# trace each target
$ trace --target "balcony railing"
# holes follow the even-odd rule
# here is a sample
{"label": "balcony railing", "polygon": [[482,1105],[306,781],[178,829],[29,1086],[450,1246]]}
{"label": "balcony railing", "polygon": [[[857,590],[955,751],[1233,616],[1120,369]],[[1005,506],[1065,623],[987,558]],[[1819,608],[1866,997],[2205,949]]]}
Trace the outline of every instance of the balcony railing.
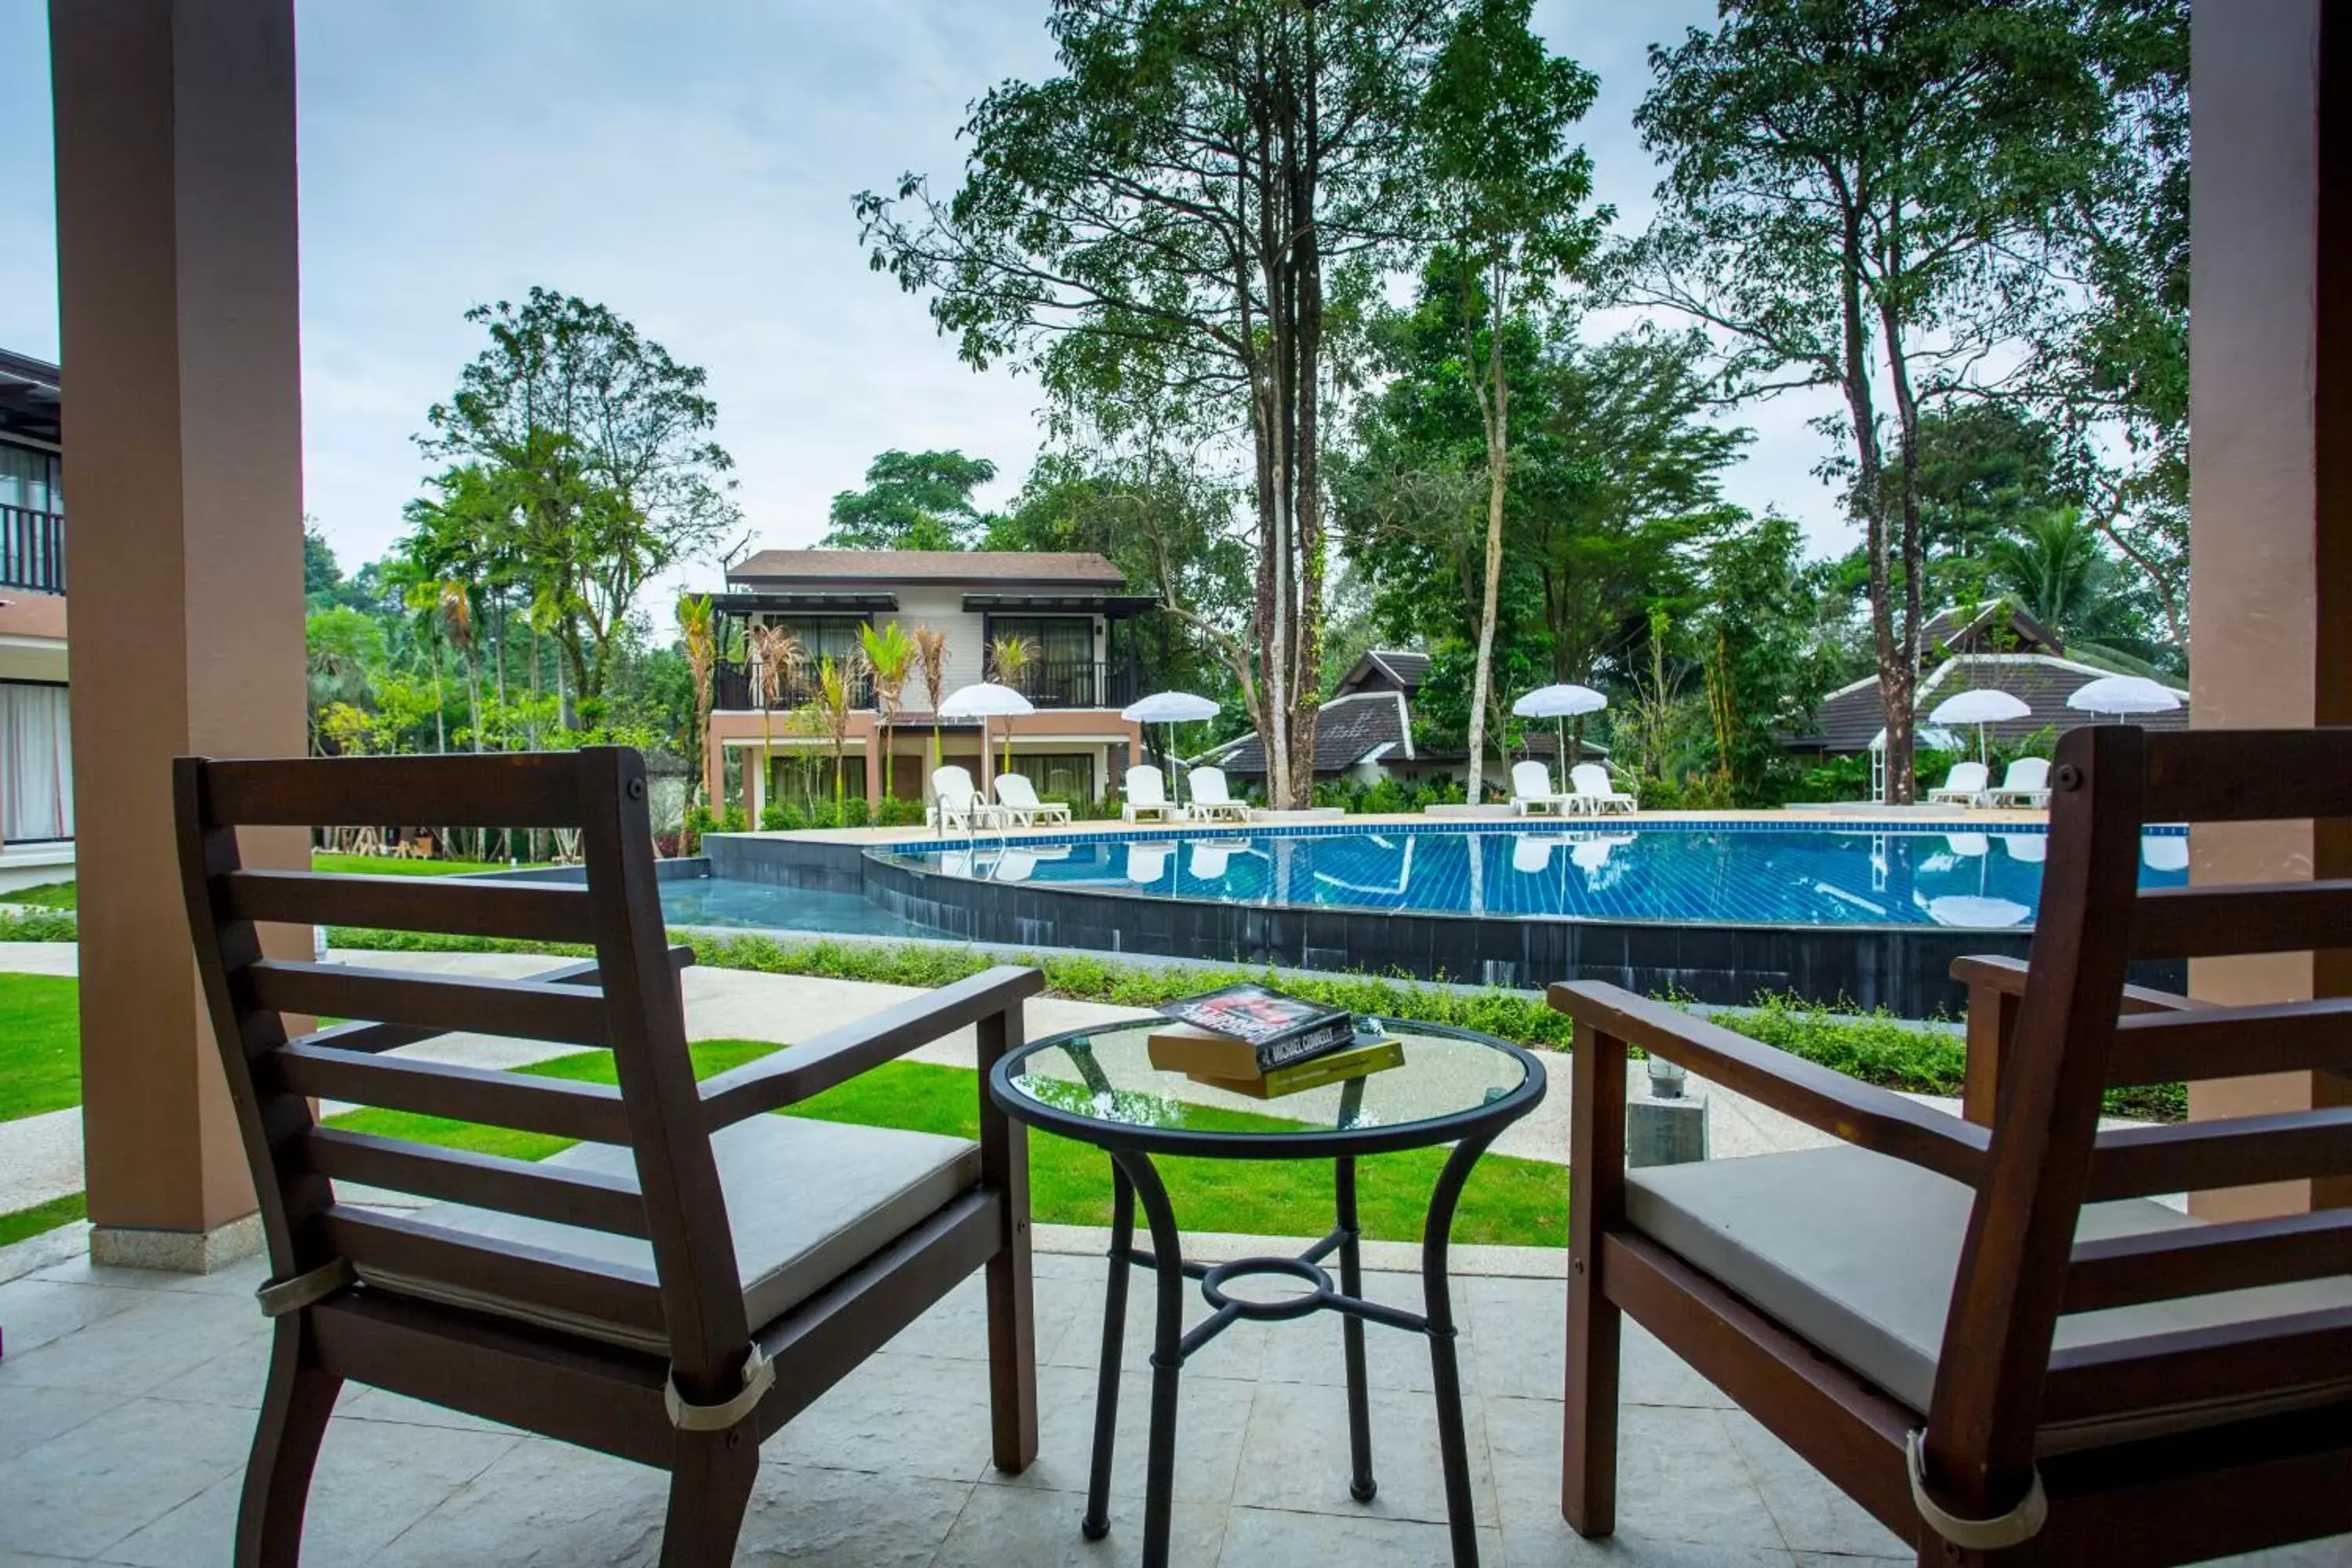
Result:
{"label": "balcony railing", "polygon": [[[1038,709],[1122,708],[1135,700],[1128,669],[1122,665],[1107,666],[1098,660],[1032,659],[1025,663],[1018,679],[1010,683]],[[989,679],[998,679],[992,670]]]}
{"label": "balcony railing", "polygon": [[65,592],[64,520],[61,514],[0,503],[0,586],[61,594]]}
{"label": "balcony railing", "polygon": [[[713,681],[713,708],[724,711],[757,711],[761,705],[755,681],[755,667],[720,660],[715,668]],[[782,683],[768,705],[774,710],[782,711],[822,703],[822,689],[816,670],[804,668]],[[852,684],[850,706],[855,710],[875,706],[871,679],[860,675]]]}

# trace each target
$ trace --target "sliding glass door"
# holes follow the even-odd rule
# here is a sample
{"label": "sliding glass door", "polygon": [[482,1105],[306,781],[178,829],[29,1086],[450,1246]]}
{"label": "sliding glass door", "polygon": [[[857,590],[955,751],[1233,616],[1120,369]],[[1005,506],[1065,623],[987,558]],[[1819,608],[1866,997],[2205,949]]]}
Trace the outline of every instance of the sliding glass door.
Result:
{"label": "sliding glass door", "polygon": [[69,716],[66,686],[0,681],[0,843],[70,839],[74,835]]}

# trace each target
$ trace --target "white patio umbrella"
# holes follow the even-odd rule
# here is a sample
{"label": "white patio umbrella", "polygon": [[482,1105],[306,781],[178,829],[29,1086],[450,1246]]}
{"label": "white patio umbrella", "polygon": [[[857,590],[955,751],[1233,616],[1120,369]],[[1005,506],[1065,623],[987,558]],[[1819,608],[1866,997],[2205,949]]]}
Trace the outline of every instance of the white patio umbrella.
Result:
{"label": "white patio umbrella", "polygon": [[2182,705],[2179,694],[2152,679],[2137,676],[2109,676],[2090,681],[2066,698],[2068,707],[2080,710],[2116,715],[2142,714],[2175,710]]}
{"label": "white patio umbrella", "polygon": [[[999,684],[984,682],[965,686],[950,694],[940,704],[940,715],[944,718],[979,718],[982,721],[982,784],[984,789],[990,777],[987,720],[993,716],[1008,717],[1034,713],[1034,705],[1018,691]],[[1005,746],[1009,756],[1009,731]]]}
{"label": "white patio umbrella", "polygon": [[2008,900],[1980,896],[1958,895],[1936,898],[1927,903],[1927,914],[1938,924],[1954,927],[1990,929],[2012,927],[2024,921],[2032,913],[2028,907]]}
{"label": "white patio umbrella", "polygon": [[1975,725],[1979,731],[1980,763],[1987,761],[1986,731],[1988,724],[2031,716],[2030,706],[2011,693],[1990,688],[1971,689],[1956,694],[1937,706],[1929,715],[1936,725]]}
{"label": "white patio umbrella", "polygon": [[1570,763],[1566,746],[1566,720],[1601,710],[1608,705],[1606,696],[1591,689],[1572,683],[1554,684],[1531,690],[1514,702],[1512,711],[1517,716],[1528,718],[1554,717],[1559,722],[1559,741],[1558,761],[1559,793],[1568,794],[1567,781]]}
{"label": "white patio umbrella", "polygon": [[[1213,700],[1188,692],[1171,690],[1150,695],[1121,710],[1121,718],[1137,724],[1159,723],[1168,727],[1167,756],[1173,762],[1173,726],[1179,722],[1201,721],[1215,717],[1222,710]],[[1175,790],[1173,803],[1181,805],[1181,779],[1171,779]]]}

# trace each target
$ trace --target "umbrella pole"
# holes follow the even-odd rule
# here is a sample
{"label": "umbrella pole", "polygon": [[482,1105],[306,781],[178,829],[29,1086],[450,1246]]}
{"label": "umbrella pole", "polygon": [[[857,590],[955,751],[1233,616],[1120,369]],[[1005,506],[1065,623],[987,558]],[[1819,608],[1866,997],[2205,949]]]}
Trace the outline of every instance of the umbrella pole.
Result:
{"label": "umbrella pole", "polygon": [[1558,777],[1557,788],[1561,795],[1567,794],[1570,765],[1566,746],[1565,715],[1556,715],[1559,732]]}
{"label": "umbrella pole", "polygon": [[1173,749],[1173,737],[1174,724],[1171,720],[1165,727],[1165,743],[1164,759],[1167,764],[1172,794],[1171,798],[1176,808],[1181,809],[1181,777],[1174,764]]}

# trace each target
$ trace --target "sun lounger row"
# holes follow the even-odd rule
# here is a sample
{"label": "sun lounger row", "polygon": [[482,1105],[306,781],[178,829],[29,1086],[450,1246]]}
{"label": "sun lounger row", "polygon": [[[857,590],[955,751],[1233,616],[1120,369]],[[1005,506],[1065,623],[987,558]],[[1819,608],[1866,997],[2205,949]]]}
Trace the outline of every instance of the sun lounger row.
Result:
{"label": "sun lounger row", "polygon": [[[927,819],[932,826],[968,829],[1009,826],[1029,826],[1073,820],[1069,805],[1040,800],[1030,780],[1017,773],[1006,773],[994,781],[995,800],[991,803],[965,768],[950,764],[936,770],[932,776],[933,805]],[[1213,766],[1192,769],[1186,777],[1193,798],[1181,807],[1168,800],[1163,773],[1154,765],[1130,766],[1125,776],[1122,815],[1129,823],[1150,818],[1171,821],[1248,821],[1248,804],[1231,797],[1223,773]]]}
{"label": "sun lounger row", "polygon": [[2039,758],[2021,758],[2009,764],[1999,788],[1990,788],[1989,768],[1982,763],[1964,762],[1955,765],[1942,786],[1929,792],[1928,801],[1979,807],[2013,806],[2047,809],[2050,802],[2049,760]]}
{"label": "sun lounger row", "polygon": [[1229,820],[1245,822],[1249,819],[1249,805],[1231,796],[1224,773],[1213,766],[1192,767],[1184,777],[1192,797],[1188,805],[1179,805],[1169,800],[1164,775],[1158,767],[1146,764],[1129,767],[1124,777],[1122,816],[1127,822],[1152,819],[1166,821],[1193,820],[1203,821]]}
{"label": "sun lounger row", "polygon": [[1638,808],[1637,796],[1615,789],[1605,768],[1594,763],[1579,763],[1570,770],[1571,790],[1564,794],[1557,791],[1546,764],[1533,760],[1517,763],[1512,769],[1512,805],[1522,816],[1547,811],[1556,815],[1579,814],[1631,813]]}

